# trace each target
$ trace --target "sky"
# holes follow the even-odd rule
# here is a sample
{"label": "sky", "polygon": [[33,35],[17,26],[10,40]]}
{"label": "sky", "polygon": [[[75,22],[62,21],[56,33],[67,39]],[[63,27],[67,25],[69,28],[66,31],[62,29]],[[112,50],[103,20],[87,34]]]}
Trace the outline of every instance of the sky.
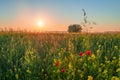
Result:
{"label": "sky", "polygon": [[[93,27],[94,28],[90,31],[103,31],[120,30],[120,0],[0,0],[0,28],[6,27],[9,28],[23,29],[34,30],[55,31],[66,31],[69,25],[72,24],[81,24],[83,21],[83,14],[82,9],[86,9],[85,10],[87,14],[87,20],[91,22],[95,22],[98,24],[94,25],[88,25]],[[44,22],[44,27],[40,28],[37,24],[39,20],[40,21]]]}

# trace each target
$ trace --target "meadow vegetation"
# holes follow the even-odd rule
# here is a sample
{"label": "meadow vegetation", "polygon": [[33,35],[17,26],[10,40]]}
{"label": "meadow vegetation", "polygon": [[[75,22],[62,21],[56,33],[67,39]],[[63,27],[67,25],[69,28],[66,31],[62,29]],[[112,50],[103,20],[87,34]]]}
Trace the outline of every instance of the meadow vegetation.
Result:
{"label": "meadow vegetation", "polygon": [[0,32],[0,80],[119,80],[120,78],[120,33],[89,33],[85,34],[79,33],[80,34],[64,33],[36,33],[16,32]]}

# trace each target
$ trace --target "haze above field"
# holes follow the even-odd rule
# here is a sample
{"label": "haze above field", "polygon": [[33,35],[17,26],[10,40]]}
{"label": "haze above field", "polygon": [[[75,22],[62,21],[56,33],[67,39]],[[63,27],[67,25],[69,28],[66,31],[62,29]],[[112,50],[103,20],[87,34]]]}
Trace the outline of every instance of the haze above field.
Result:
{"label": "haze above field", "polygon": [[[100,31],[98,32],[105,31],[119,31],[120,29],[120,1],[118,0],[78,0],[0,0],[0,28],[6,27],[11,28],[11,27],[17,29],[22,29],[24,28],[28,30],[34,30],[53,31],[66,31],[68,26],[71,24],[81,24],[82,21],[83,23],[83,14],[82,9],[85,9],[87,14],[88,18],[89,21],[93,22],[93,21],[97,23],[97,25],[89,25],[93,27],[92,32],[95,32]],[[39,22],[39,26],[38,24]],[[43,24],[44,22],[44,26]]]}

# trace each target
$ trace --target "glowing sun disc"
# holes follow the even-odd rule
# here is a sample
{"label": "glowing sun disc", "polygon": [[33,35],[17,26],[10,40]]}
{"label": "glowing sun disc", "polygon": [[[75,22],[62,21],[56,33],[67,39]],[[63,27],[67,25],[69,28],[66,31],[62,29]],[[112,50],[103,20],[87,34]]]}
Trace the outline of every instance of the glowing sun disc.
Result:
{"label": "glowing sun disc", "polygon": [[38,24],[39,27],[43,27],[44,25],[45,24],[41,21],[39,21]]}

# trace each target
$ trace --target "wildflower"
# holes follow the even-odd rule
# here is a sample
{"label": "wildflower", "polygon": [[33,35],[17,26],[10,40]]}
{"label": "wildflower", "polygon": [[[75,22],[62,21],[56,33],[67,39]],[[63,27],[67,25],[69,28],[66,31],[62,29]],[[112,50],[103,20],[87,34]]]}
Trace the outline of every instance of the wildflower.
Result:
{"label": "wildflower", "polygon": [[91,55],[92,54],[90,50],[86,51],[87,56],[88,55]]}
{"label": "wildflower", "polygon": [[47,76],[46,72],[45,75],[44,73],[45,77]]}
{"label": "wildflower", "polygon": [[73,72],[70,74],[74,76],[75,74],[75,72]]}
{"label": "wildflower", "polygon": [[69,69],[72,69],[72,64],[70,62],[68,65]]}
{"label": "wildflower", "polygon": [[102,45],[97,46],[100,48],[101,46]]}
{"label": "wildflower", "polygon": [[96,52],[99,53],[100,53],[100,52],[99,48]]}
{"label": "wildflower", "polygon": [[114,55],[113,59],[115,60],[116,58]]}
{"label": "wildflower", "polygon": [[118,46],[114,46],[115,49],[118,49]]}
{"label": "wildflower", "polygon": [[98,66],[94,63],[92,63],[94,68],[96,68]]}
{"label": "wildflower", "polygon": [[108,70],[107,72],[106,68],[103,72],[104,75],[107,75]]}
{"label": "wildflower", "polygon": [[95,59],[96,58],[94,54],[92,54],[91,57],[93,59]]}
{"label": "wildflower", "polygon": [[112,60],[113,65],[115,62],[115,60]]}
{"label": "wildflower", "polygon": [[81,52],[79,54],[81,57],[85,55],[83,54],[85,53]]}
{"label": "wildflower", "polygon": [[53,73],[55,73],[55,70],[53,70]]}
{"label": "wildflower", "polygon": [[60,64],[60,62],[58,61],[56,61],[55,65],[57,68]]}
{"label": "wildflower", "polygon": [[81,72],[79,69],[76,71],[80,73]]}
{"label": "wildflower", "polygon": [[63,74],[65,72],[65,68],[62,68],[61,71]]}
{"label": "wildflower", "polygon": [[58,73],[61,71],[58,69],[57,72]]}
{"label": "wildflower", "polygon": [[60,57],[62,53],[60,52],[58,54]]}
{"label": "wildflower", "polygon": [[42,69],[42,72],[44,72],[44,69]]}
{"label": "wildflower", "polygon": [[64,61],[67,61],[67,59],[65,55]]}
{"label": "wildflower", "polygon": [[92,76],[88,76],[88,79],[86,80],[93,80],[93,77]]}
{"label": "wildflower", "polygon": [[82,62],[82,58],[80,58],[79,61]]}
{"label": "wildflower", "polygon": [[119,67],[116,71],[116,72],[120,72],[120,68]]}
{"label": "wildflower", "polygon": [[74,59],[74,55],[71,53],[70,55],[71,59]]}
{"label": "wildflower", "polygon": [[83,78],[83,74],[80,74],[80,77]]}
{"label": "wildflower", "polygon": [[15,74],[15,78],[18,79],[19,78],[18,74]]}
{"label": "wildflower", "polygon": [[55,62],[58,60],[54,59],[54,63]]}
{"label": "wildflower", "polygon": [[118,80],[120,79],[116,76],[114,76],[110,79],[113,80]]}
{"label": "wildflower", "polygon": [[19,69],[18,67],[18,71],[21,71],[20,67]]}
{"label": "wildflower", "polygon": [[98,68],[98,72],[101,72],[103,70],[100,68]]}
{"label": "wildflower", "polygon": [[104,57],[107,62],[108,58],[108,57],[106,56]]}
{"label": "wildflower", "polygon": [[[111,61],[106,61],[107,64],[111,63],[109,62]],[[112,61],[114,61],[113,59]]]}
{"label": "wildflower", "polygon": [[88,60],[91,60],[93,58],[89,57],[88,56]]}
{"label": "wildflower", "polygon": [[30,74],[31,74],[31,71],[28,69],[25,71]]}
{"label": "wildflower", "polygon": [[86,62],[85,64],[84,62],[83,66],[87,66]]}

